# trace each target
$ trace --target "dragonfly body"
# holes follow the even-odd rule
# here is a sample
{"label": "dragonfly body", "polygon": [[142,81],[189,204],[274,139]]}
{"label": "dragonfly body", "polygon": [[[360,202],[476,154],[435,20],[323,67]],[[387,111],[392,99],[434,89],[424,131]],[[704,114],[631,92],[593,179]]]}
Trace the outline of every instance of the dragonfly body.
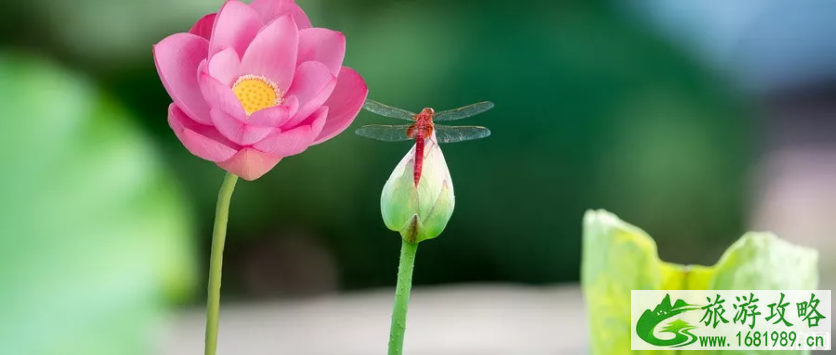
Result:
{"label": "dragonfly body", "polygon": [[432,138],[435,132],[437,140],[432,143],[451,143],[487,137],[491,133],[487,128],[476,126],[452,126],[436,125],[434,121],[448,121],[462,119],[488,110],[493,107],[493,103],[483,102],[455,109],[437,113],[431,108],[425,108],[418,114],[382,104],[368,99],[363,107],[367,110],[383,116],[413,121],[410,125],[366,125],[357,130],[357,134],[382,141],[393,141],[416,140],[413,177],[416,188],[421,178],[426,140]]}
{"label": "dragonfly body", "polygon": [[416,140],[416,147],[414,161],[413,175],[415,186],[417,187],[420,180],[423,167],[424,152],[426,140],[431,137],[434,128],[433,121],[434,110],[431,108],[424,108],[419,114],[415,115],[415,123],[408,128],[406,133],[408,137]]}

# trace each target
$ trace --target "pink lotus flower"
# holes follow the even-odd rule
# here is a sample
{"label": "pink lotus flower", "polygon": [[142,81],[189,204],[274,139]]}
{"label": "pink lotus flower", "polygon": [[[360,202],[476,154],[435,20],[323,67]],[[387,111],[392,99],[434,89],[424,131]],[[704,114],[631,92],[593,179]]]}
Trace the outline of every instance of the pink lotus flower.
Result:
{"label": "pink lotus flower", "polygon": [[311,27],[310,21],[300,7],[292,0],[255,0],[249,5],[236,0],[230,0],[224,4],[217,14],[210,14],[199,20],[188,33],[177,33],[164,39],[153,48],[156,66],[164,86],[174,101],[169,108],[169,123],[179,139],[192,154],[215,163],[224,169],[247,180],[257,179],[271,169],[284,157],[301,153],[309,147],[329,139],[345,130],[356,117],[366,98],[368,91],[366,84],[357,72],[342,65],[346,46],[344,34],[327,29]]}

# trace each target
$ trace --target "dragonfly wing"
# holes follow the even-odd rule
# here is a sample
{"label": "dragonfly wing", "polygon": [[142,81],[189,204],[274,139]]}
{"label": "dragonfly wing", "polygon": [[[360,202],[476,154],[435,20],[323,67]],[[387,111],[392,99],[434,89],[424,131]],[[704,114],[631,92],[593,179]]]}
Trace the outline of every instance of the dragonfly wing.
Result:
{"label": "dragonfly wing", "polygon": [[449,121],[462,119],[482,113],[489,110],[494,107],[494,103],[485,101],[458,108],[437,113],[433,117],[433,121]]}
{"label": "dragonfly wing", "polygon": [[382,116],[413,121],[416,114],[408,111],[390,106],[371,100],[366,100],[363,107],[366,110]]}
{"label": "dragonfly wing", "polygon": [[356,133],[361,136],[387,142],[393,142],[411,140],[407,135],[407,129],[412,125],[365,125],[356,130]]}
{"label": "dragonfly wing", "polygon": [[477,139],[484,138],[490,135],[490,131],[488,128],[479,126],[447,126],[435,125],[435,132],[438,143],[453,143]]}

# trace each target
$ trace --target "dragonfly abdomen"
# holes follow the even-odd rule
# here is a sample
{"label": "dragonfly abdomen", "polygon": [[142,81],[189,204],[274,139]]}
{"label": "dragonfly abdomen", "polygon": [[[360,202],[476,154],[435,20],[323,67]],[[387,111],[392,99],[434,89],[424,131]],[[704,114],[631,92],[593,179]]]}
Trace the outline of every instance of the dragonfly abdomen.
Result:
{"label": "dragonfly abdomen", "polygon": [[424,137],[420,137],[420,134],[416,139],[416,146],[414,164],[414,170],[413,172],[414,184],[417,189],[420,180],[422,171],[424,154],[425,142]]}
{"label": "dragonfly abdomen", "polygon": [[430,124],[425,124],[421,122],[411,127],[407,134],[416,139],[415,162],[413,174],[414,182],[416,189],[419,183],[422,173],[425,145],[426,139],[432,137],[434,128],[430,120]]}

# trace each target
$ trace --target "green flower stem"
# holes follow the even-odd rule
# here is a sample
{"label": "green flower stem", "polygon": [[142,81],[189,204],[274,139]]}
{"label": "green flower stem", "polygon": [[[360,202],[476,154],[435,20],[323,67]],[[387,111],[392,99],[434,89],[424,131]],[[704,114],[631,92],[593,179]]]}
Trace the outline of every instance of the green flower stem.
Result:
{"label": "green flower stem", "polygon": [[390,333],[389,348],[388,355],[401,355],[403,352],[403,344],[406,325],[406,319],[411,287],[414,262],[418,245],[417,243],[410,243],[404,240],[402,244],[394,305],[393,309]]}
{"label": "green flower stem", "polygon": [[232,194],[234,190],[238,177],[232,173],[227,173],[221,187],[218,195],[211,251],[206,314],[205,347],[205,355],[215,355],[217,346],[220,295],[222,271],[223,251],[225,242],[229,209]]}

